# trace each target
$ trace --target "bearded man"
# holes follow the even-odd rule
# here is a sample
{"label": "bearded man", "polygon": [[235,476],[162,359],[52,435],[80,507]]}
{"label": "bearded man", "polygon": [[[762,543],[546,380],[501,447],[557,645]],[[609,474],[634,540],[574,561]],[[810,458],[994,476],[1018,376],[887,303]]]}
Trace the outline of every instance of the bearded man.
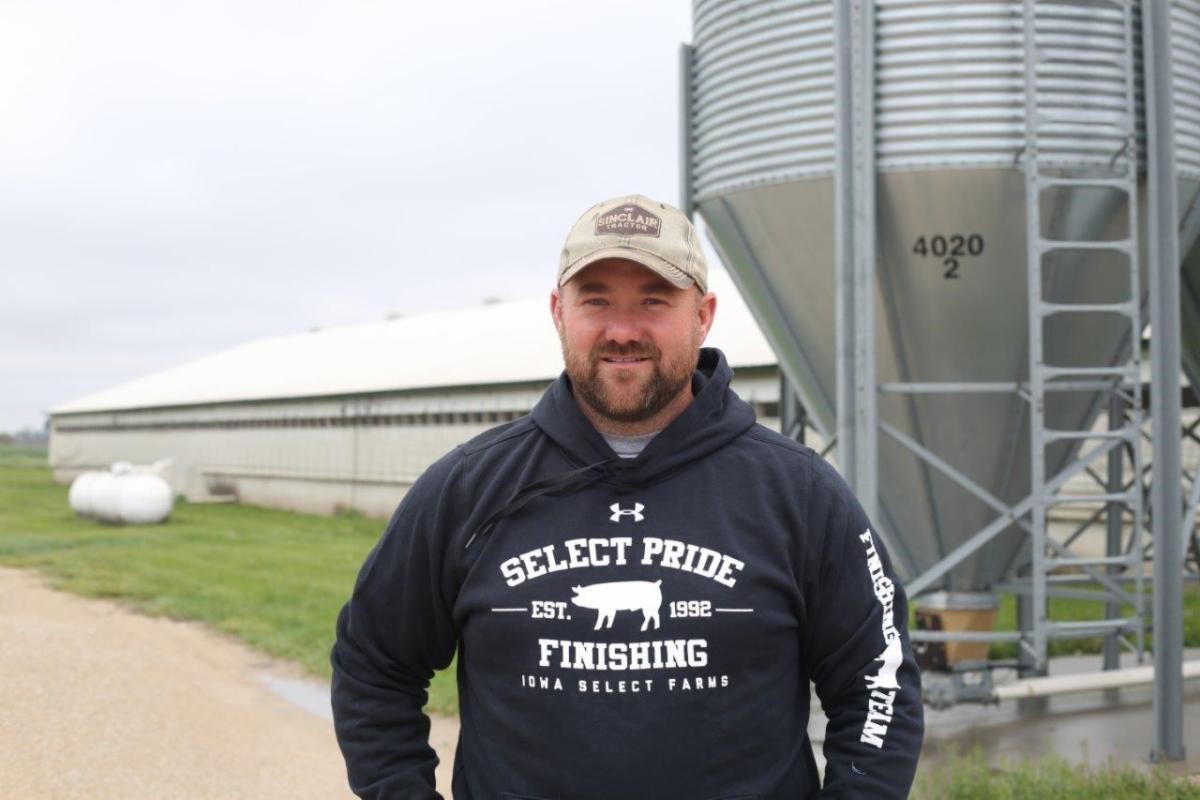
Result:
{"label": "bearded man", "polygon": [[[456,655],[461,725],[452,786],[456,800],[681,800],[831,797],[904,798],[913,778],[923,732],[919,677],[907,636],[907,602],[882,544],[845,482],[815,452],[757,424],[752,409],[729,389],[732,373],[720,351],[701,348],[717,310],[696,232],[685,215],[665,204],[636,194],[597,204],[582,216],[567,236],[550,305],[566,368],[528,416],[484,433],[434,463],[409,490],[361,571],[352,596],[339,616],[332,658],[335,726],[354,792],[365,798],[437,798],[425,706],[428,681]],[[824,785],[807,734],[811,681],[826,713]]]}

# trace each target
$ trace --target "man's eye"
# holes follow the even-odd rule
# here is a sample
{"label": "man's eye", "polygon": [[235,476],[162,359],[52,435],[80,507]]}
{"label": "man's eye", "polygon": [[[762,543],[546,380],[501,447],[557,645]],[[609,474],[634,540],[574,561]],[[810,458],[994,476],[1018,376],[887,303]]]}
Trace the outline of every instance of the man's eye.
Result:
{"label": "man's eye", "polygon": [[591,298],[584,300],[584,305],[600,306],[607,305],[607,301],[603,298]]}

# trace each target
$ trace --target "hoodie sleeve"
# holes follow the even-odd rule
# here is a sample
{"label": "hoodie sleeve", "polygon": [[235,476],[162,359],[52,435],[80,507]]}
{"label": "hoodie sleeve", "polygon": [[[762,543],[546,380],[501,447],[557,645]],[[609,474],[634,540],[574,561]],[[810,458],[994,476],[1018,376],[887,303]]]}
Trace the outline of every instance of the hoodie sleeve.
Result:
{"label": "hoodie sleeve", "polygon": [[807,612],[805,647],[807,665],[828,720],[823,748],[827,762],[822,798],[907,798],[921,749],[924,728],[920,676],[907,635],[907,600],[883,544],[847,485],[835,474],[818,477],[809,508],[810,541],[821,543],[821,551],[812,555],[805,593]]}
{"label": "hoodie sleeve", "polygon": [[350,786],[361,798],[441,799],[434,787],[434,771],[439,759],[428,743],[430,722],[423,709],[428,699],[427,689],[433,673],[450,665],[458,637],[451,614],[456,591],[445,556],[457,506],[454,488],[460,462],[454,452],[429,468],[413,485],[400,504],[382,536],[362,566],[351,597],[338,616],[331,662],[333,671],[331,700],[336,735],[346,762]]}

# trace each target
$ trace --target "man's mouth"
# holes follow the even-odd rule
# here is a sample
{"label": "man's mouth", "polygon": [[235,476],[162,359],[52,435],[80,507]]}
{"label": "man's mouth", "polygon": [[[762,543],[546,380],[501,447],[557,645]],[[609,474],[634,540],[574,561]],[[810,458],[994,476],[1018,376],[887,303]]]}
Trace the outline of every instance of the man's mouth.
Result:
{"label": "man's mouth", "polygon": [[623,364],[632,363],[637,363],[641,361],[647,360],[647,357],[641,356],[605,356],[601,359],[609,363]]}

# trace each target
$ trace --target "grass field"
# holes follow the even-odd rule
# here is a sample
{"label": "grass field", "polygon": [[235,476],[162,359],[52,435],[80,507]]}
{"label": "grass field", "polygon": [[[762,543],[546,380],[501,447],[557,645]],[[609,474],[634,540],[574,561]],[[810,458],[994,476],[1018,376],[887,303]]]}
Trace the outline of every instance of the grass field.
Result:
{"label": "grass field", "polygon": [[10,467],[47,468],[47,449],[39,447],[29,447],[0,443],[0,467]]}
{"label": "grass field", "polygon": [[[52,483],[44,452],[0,445],[0,564],[38,569],[57,587],[83,595],[115,599],[146,613],[204,622],[271,655],[296,662],[316,676],[327,677],[335,616],[348,596],[360,564],[383,529],[384,521],[351,515],[328,518],[239,505],[178,504],[170,521],[162,526],[109,526],[75,517],[67,505],[67,488]],[[957,798],[1200,797],[1200,787],[1162,775],[1149,776],[1126,769],[1082,774],[1054,759],[990,769],[979,754],[937,758],[923,769],[913,797],[951,800]],[[452,668],[436,676],[430,690],[430,710],[452,714],[458,709]],[[1186,644],[1200,647],[1200,594],[1192,584],[1186,597]],[[1062,616],[1091,614],[1089,604],[1067,603],[1055,609]],[[1001,608],[1000,623],[1011,628],[1016,618],[1009,605]]]}
{"label": "grass field", "polygon": [[[1093,620],[1103,616],[1100,603],[1062,598],[1050,598],[1048,602],[1050,618],[1057,621],[1078,621]],[[1185,647],[1200,647],[1200,588],[1193,582],[1185,586],[1183,615],[1184,643]],[[1101,652],[1103,641],[1100,637],[1051,641],[1048,648],[1051,657],[1080,654],[1093,654]],[[1016,598],[1012,595],[1002,595],[997,615],[996,626],[998,630],[1017,630]],[[992,659],[1012,659],[1017,657],[1017,645],[1013,643],[993,644],[988,651]],[[1148,612],[1152,605],[1152,585],[1148,579],[1145,585],[1145,606]],[[1097,590],[1101,588],[1098,584],[1085,583],[1072,585],[1074,589]],[[1133,616],[1132,606],[1122,605],[1122,616]],[[1145,642],[1148,648],[1153,645],[1153,633],[1148,631]],[[1130,583],[1125,586],[1130,592],[1134,593],[1134,585]]]}
{"label": "grass field", "polygon": [[1057,756],[1047,756],[1036,761],[1007,761],[992,766],[979,751],[966,753],[949,753],[935,759],[923,759],[911,795],[914,800],[1031,800],[1037,798],[1060,800],[1125,800],[1129,798],[1147,798],[1159,800],[1180,800],[1200,798],[1200,785],[1187,777],[1174,775],[1165,769],[1143,772],[1128,767],[1112,764],[1084,771]]}

